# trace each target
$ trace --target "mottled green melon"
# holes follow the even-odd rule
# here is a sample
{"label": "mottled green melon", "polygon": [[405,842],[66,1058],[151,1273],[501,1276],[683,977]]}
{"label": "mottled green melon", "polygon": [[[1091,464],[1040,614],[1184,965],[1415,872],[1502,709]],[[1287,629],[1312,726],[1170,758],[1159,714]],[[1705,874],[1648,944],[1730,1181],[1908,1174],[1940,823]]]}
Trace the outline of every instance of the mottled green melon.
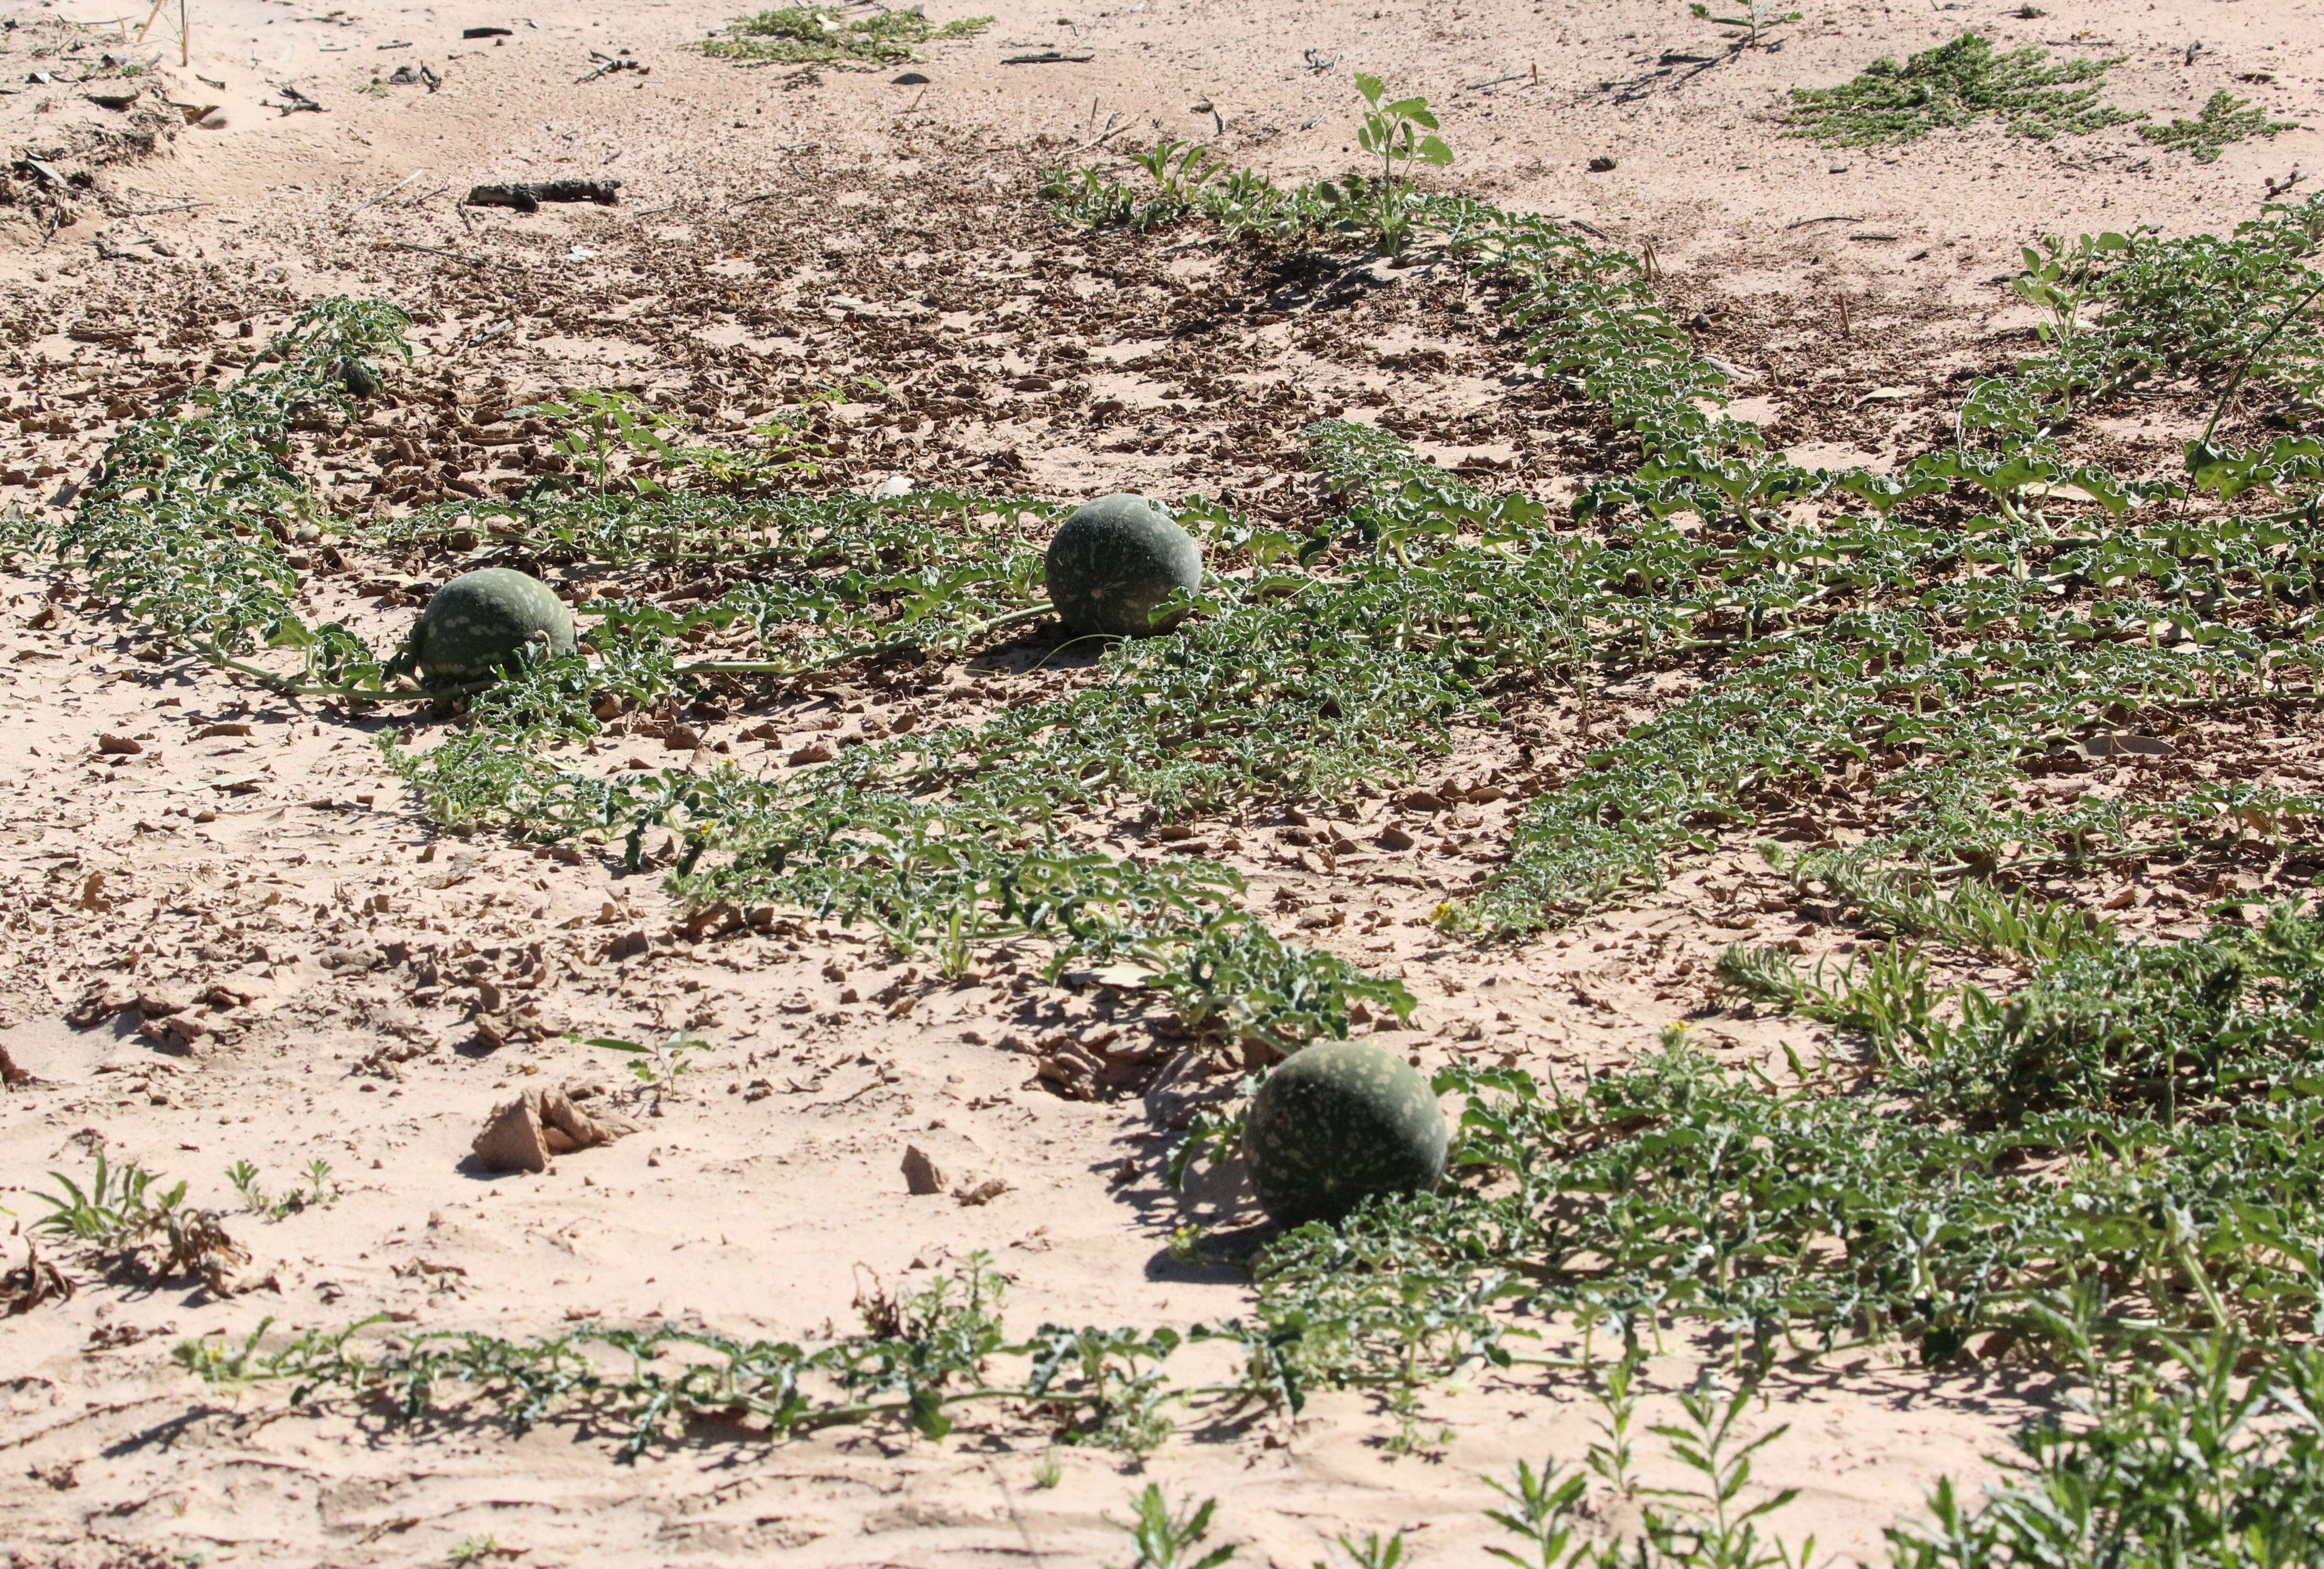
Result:
{"label": "mottled green melon", "polygon": [[429,685],[461,684],[487,678],[517,660],[529,646],[540,645],[551,656],[576,652],[576,628],[570,611],[540,579],[507,568],[487,568],[463,575],[445,584],[430,599],[413,633],[410,652]]}
{"label": "mottled green melon", "polygon": [[1446,1122],[1428,1080],[1402,1059],[1368,1043],[1336,1041],[1308,1047],[1277,1066],[1262,1084],[1252,1103],[1244,1137],[1244,1152],[1259,1201],[1270,1217],[1288,1227],[1312,1220],[1339,1221],[1369,1195],[1427,1192],[1443,1177],[1448,1141]]}
{"label": "mottled green melon", "polygon": [[377,395],[383,388],[384,383],[374,367],[367,361],[358,356],[350,355],[341,359],[338,369],[342,386],[357,399],[367,399]]}
{"label": "mottled green melon", "polygon": [[1166,632],[1176,625],[1177,614],[1156,616],[1153,610],[1181,590],[1191,592],[1201,585],[1202,558],[1197,542],[1156,503],[1137,494],[1117,494],[1080,505],[1059,527],[1046,554],[1046,578],[1052,603],[1069,629],[1077,633],[1139,636]]}

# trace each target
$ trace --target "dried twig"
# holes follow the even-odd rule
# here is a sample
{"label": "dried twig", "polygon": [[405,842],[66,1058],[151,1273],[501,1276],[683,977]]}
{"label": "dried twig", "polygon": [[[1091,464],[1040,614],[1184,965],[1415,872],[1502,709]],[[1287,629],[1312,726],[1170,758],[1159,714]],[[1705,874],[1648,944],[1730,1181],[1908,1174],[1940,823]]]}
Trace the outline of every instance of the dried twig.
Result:
{"label": "dried twig", "polygon": [[435,255],[479,268],[497,268],[504,270],[523,271],[521,265],[493,259],[474,257],[449,250],[410,242],[387,240],[374,242],[374,248],[407,251]]}
{"label": "dried twig", "polygon": [[360,205],[355,211],[360,212],[383,202],[427,172],[424,167],[413,171],[394,186]]}

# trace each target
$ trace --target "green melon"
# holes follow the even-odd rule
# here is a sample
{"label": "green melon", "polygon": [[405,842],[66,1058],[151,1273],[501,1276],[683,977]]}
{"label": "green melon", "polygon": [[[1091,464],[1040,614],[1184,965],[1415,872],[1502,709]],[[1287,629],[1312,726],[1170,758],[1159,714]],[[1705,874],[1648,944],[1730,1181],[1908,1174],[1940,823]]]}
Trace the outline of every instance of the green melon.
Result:
{"label": "green melon", "polygon": [[1057,529],[1046,555],[1046,578],[1052,603],[1069,629],[1077,633],[1139,636],[1167,632],[1177,623],[1178,615],[1155,616],[1154,610],[1178,591],[1194,591],[1201,583],[1202,558],[1198,544],[1154,502],[1137,494],[1117,494],[1080,505]]}
{"label": "green melon", "polygon": [[357,399],[368,399],[376,395],[383,389],[384,383],[374,366],[360,356],[349,355],[341,360],[338,366],[339,380],[346,391]]}
{"label": "green melon", "polygon": [[465,574],[445,584],[430,599],[412,635],[409,654],[429,685],[458,685],[487,678],[516,660],[528,647],[538,646],[552,656],[574,654],[577,642],[571,612],[540,579],[507,568],[488,568]]}
{"label": "green melon", "polygon": [[1427,1078],[1396,1056],[1367,1043],[1337,1041],[1308,1047],[1277,1066],[1261,1084],[1250,1109],[1243,1149],[1260,1204],[1270,1217],[1288,1227],[1314,1220],[1339,1221],[1368,1195],[1432,1191],[1443,1177],[1448,1143],[1447,1124]]}

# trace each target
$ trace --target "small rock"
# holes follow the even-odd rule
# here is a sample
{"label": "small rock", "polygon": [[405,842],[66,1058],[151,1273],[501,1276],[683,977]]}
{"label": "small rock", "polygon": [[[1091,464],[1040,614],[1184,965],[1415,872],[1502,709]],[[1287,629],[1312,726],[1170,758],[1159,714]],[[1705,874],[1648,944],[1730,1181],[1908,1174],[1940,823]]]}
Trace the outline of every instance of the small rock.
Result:
{"label": "small rock", "polygon": [[207,725],[196,733],[194,739],[198,741],[216,738],[247,737],[253,734],[253,728],[248,723],[235,722],[221,722]]}
{"label": "small rock", "polygon": [[788,761],[790,766],[800,766],[831,761],[836,754],[828,742],[818,741],[808,743],[791,753]]}
{"label": "small rock", "polygon": [[1381,848],[1391,851],[1403,851],[1411,849],[1416,842],[1411,835],[1393,823],[1383,826],[1374,840]]}
{"label": "small rock", "polygon": [[130,737],[106,733],[100,735],[97,745],[98,753],[105,755],[139,755],[144,751],[141,743]]}
{"label": "small rock", "polygon": [[901,1162],[901,1170],[912,1196],[926,1196],[944,1193],[947,1185],[945,1176],[929,1157],[916,1146],[908,1146]]}
{"label": "small rock", "polygon": [[1591,158],[1588,162],[1587,168],[1590,172],[1605,172],[1613,171],[1617,167],[1617,161],[1609,156],[1600,155]]}
{"label": "small rock", "polygon": [[700,733],[688,725],[678,725],[670,727],[663,736],[665,749],[675,751],[693,751],[701,745]]}

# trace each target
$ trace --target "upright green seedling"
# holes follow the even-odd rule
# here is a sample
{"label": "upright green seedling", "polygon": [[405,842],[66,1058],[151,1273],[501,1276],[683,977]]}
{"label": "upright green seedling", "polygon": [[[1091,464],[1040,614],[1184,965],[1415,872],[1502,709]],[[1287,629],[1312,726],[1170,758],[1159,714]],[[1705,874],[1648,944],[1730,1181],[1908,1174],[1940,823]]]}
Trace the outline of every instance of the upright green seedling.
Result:
{"label": "upright green seedling", "polygon": [[2025,271],[2010,283],[2019,298],[2044,311],[2048,319],[2036,325],[2043,340],[2062,348],[2071,347],[2081,331],[2080,309],[2095,292],[2108,257],[2132,254],[2135,249],[2132,237],[2109,231],[2098,235],[2084,234],[2070,246],[2056,235],[2041,238],[2040,248],[2021,246]]}
{"label": "upright green seedling", "polygon": [[310,1161],[306,1170],[307,1186],[302,1190],[296,1188],[279,1197],[269,1196],[261,1187],[259,1168],[246,1160],[237,1160],[225,1173],[250,1212],[275,1220],[333,1203],[340,1196],[340,1188],[330,1181],[332,1168],[327,1162],[319,1158]]}
{"label": "upright green seedling", "polygon": [[1178,213],[1190,209],[1201,187],[1225,171],[1225,165],[1207,146],[1166,138],[1147,152],[1129,154],[1131,162],[1147,172],[1159,189],[1156,201]]}
{"label": "upright green seedling", "polygon": [[1234,1557],[1237,1549],[1231,1545],[1220,1546],[1198,1555],[1199,1545],[1209,1533],[1217,1501],[1208,1499],[1197,1506],[1174,1511],[1159,1485],[1148,1483],[1136,1501],[1137,1516],[1131,1522],[1116,1526],[1131,1537],[1138,1556],[1123,1569],[1216,1569]]}
{"label": "upright green seedling", "polygon": [[[613,460],[625,452],[657,463],[670,458],[676,449],[670,437],[682,427],[679,422],[659,412],[635,395],[622,391],[589,389],[568,392],[563,401],[547,401],[510,411],[510,419],[540,418],[556,426],[549,445],[571,461],[586,478],[592,490],[602,496],[614,486]],[[623,475],[638,494],[659,494],[663,488],[641,474]]]}
{"label": "upright green seedling", "polygon": [[682,1054],[689,1051],[707,1052],[711,1045],[679,1029],[664,1041],[643,1045],[624,1039],[599,1038],[587,1040],[587,1046],[619,1052],[629,1058],[625,1066],[641,1086],[653,1091],[657,1098],[672,1092],[694,1062]]}
{"label": "upright green seedling", "polygon": [[1691,14],[1696,19],[1708,21],[1719,25],[1742,29],[1742,35],[1734,43],[1738,49],[1765,48],[1770,41],[1762,37],[1767,30],[1803,20],[1803,12],[1779,13],[1761,0],[1749,0],[1741,15],[1729,16],[1713,15],[1709,6],[1699,2],[1690,5]]}
{"label": "upright green seedling", "polygon": [[1579,1517],[1588,1487],[1587,1475],[1578,1471],[1561,1474],[1554,1460],[1546,1460],[1538,1471],[1521,1460],[1513,1483],[1489,1477],[1486,1483],[1511,1505],[1508,1509],[1486,1510],[1486,1518],[1519,1538],[1523,1547],[1487,1546],[1488,1555],[1520,1569],[1565,1569],[1582,1563],[1590,1551],[1590,1543],[1573,1540],[1587,1526]]}
{"label": "upright green seedling", "polygon": [[1409,237],[1411,224],[1408,211],[1412,166],[1416,162],[1442,167],[1453,162],[1452,151],[1435,133],[1440,125],[1425,97],[1416,97],[1382,103],[1387,88],[1380,78],[1359,74],[1355,82],[1367,105],[1358,143],[1364,152],[1382,158],[1382,173],[1374,198],[1374,215],[1382,249],[1392,256],[1401,254]]}
{"label": "upright green seedling", "polygon": [[[1338,1551],[1349,1569],[1398,1569],[1405,1560],[1406,1546],[1405,1533],[1398,1531],[1384,1537],[1377,1532],[1366,1533],[1360,1539],[1351,1533],[1342,1533],[1335,1538]],[[1315,1563],[1314,1569],[1337,1569],[1334,1560],[1322,1560]]]}

